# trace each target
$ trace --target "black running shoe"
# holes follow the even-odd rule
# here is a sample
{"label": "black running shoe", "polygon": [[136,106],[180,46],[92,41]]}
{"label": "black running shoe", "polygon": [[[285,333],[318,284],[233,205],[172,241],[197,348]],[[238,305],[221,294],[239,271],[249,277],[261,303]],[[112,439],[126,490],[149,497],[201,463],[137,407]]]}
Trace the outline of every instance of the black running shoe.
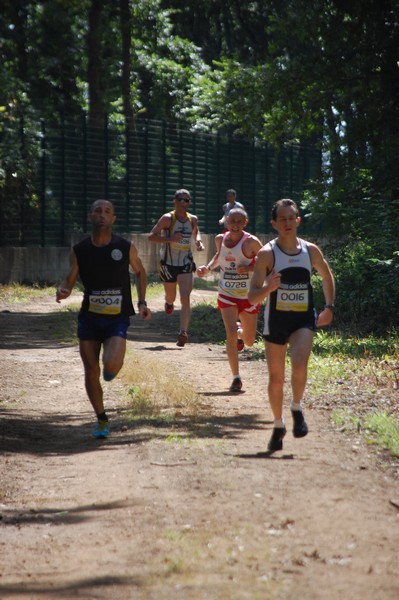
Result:
{"label": "black running shoe", "polygon": [[268,444],[268,450],[271,452],[282,450],[283,446],[283,439],[286,434],[286,430],[285,426],[282,428],[275,428],[274,427],[273,432]]}
{"label": "black running shoe", "polygon": [[308,427],[306,422],[304,418],[303,412],[301,410],[297,411],[291,410],[293,421],[293,434],[295,438],[299,438],[304,437],[308,434]]}
{"label": "black running shoe", "polygon": [[240,392],[242,388],[242,381],[240,377],[235,377],[229,389],[232,392]]}

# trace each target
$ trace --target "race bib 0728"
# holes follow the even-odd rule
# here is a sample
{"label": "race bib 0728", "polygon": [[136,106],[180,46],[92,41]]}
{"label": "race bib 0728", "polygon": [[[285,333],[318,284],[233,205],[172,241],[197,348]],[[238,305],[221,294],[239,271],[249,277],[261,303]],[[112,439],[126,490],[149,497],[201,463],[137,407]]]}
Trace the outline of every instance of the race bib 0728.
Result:
{"label": "race bib 0728", "polygon": [[239,298],[244,298],[248,295],[249,281],[249,277],[248,273],[243,274],[224,272],[220,282],[220,287],[224,290],[230,295]]}

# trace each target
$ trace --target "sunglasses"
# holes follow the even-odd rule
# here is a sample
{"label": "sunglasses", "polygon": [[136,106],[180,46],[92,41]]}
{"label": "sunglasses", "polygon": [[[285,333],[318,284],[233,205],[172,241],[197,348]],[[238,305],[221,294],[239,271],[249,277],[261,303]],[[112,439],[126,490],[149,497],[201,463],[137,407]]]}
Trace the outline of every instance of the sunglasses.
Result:
{"label": "sunglasses", "polygon": [[175,199],[180,202],[189,203],[191,199],[186,197],[180,196],[176,196]]}

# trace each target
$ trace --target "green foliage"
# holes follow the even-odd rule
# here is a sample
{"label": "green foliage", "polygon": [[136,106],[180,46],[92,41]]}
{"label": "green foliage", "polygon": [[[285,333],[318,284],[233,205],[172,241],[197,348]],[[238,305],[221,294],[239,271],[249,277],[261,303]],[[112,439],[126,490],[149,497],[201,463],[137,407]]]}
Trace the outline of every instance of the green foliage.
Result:
{"label": "green foliage", "polygon": [[385,337],[378,337],[374,335],[370,335],[367,337],[358,337],[354,335],[348,335],[334,331],[328,331],[318,330],[315,336],[313,346],[313,354],[322,357],[331,356],[361,358],[390,358],[395,355],[399,355],[399,332],[393,331]]}
{"label": "green foliage", "polygon": [[[393,252],[393,246],[389,249],[381,244],[358,240],[345,243],[338,241],[325,249],[336,280],[336,309],[334,317],[334,324],[356,333],[364,333],[372,332],[383,334],[393,328],[397,328],[399,324],[397,308],[399,304],[399,280],[398,276],[399,262],[398,252]],[[320,279],[315,278],[315,292],[318,304],[322,306],[322,295]]]}
{"label": "green foliage", "polygon": [[217,279],[217,275],[215,279],[208,279],[196,277],[194,280],[194,287],[195,289],[206,290],[211,290],[217,292],[218,288],[218,283]]}
{"label": "green foliage", "polygon": [[132,8],[133,22],[133,73],[132,88],[133,100],[137,111],[146,116],[170,120],[182,120],[187,94],[193,80],[207,70],[207,66],[201,57],[200,49],[188,39],[175,34],[172,29],[170,10],[166,8],[162,10],[160,0],[142,0],[134,3]]}
{"label": "green foliage", "polygon": [[[146,298],[148,302],[153,298],[158,297],[162,294],[164,289],[163,284],[159,283],[158,278],[159,280],[158,273],[155,280],[154,276],[148,277],[148,282],[146,292]],[[137,301],[138,299],[137,294],[137,290],[136,285],[133,285],[131,289],[132,291],[132,296],[133,300]],[[134,276],[131,278],[134,279]]]}
{"label": "green foliage", "polygon": [[200,342],[221,343],[225,341],[226,337],[223,321],[219,311],[217,309],[216,300],[211,302],[205,302],[197,304],[193,307],[190,324],[190,332],[192,336]]}
{"label": "green foliage", "polygon": [[369,441],[369,443],[378,443],[378,445],[388,450],[391,454],[391,455],[399,457],[399,419],[389,415],[385,412],[376,412],[368,415],[364,420],[363,427],[365,430],[365,434]]}
{"label": "green foliage", "polygon": [[359,418],[345,410],[338,410],[333,413],[332,417],[332,421],[339,427],[343,430],[347,431],[351,431],[353,432],[359,429]]}
{"label": "green foliage", "polygon": [[54,287],[41,286],[37,284],[30,286],[17,283],[13,283],[11,284],[0,284],[0,301],[10,304],[14,304],[24,302],[26,302],[37,299],[51,297],[55,298],[55,293],[56,291]]}
{"label": "green foliage", "polygon": [[397,455],[399,439],[399,426],[397,400],[398,376],[399,338],[397,333],[389,337],[370,336],[366,338],[361,338],[334,333],[318,332],[315,338],[312,355],[309,362],[307,399],[310,404],[332,412],[332,419],[343,431],[364,436],[368,442],[388,449],[392,455]]}
{"label": "green foliage", "polygon": [[[195,130],[216,132],[222,128],[246,139],[251,139],[258,136],[260,123],[262,122],[267,91],[271,82],[268,76],[268,68],[264,65],[243,65],[233,59],[223,57],[213,63],[213,69],[207,71],[200,77],[196,76],[189,91],[188,100],[184,113],[187,120]],[[258,102],[253,102],[256,97]]]}
{"label": "green foliage", "polygon": [[339,410],[334,413],[333,420],[337,426],[341,427],[342,430],[352,432],[361,432],[369,445],[376,445],[388,451],[391,456],[395,457],[399,457],[399,420],[397,417],[390,415],[385,411],[374,411],[361,417],[356,416],[345,410]]}
{"label": "green foliage", "polygon": [[[122,3],[98,3],[91,0],[51,0],[39,3],[31,1],[4,4],[0,26],[0,129],[2,136],[0,163],[0,204],[3,215],[21,215],[27,224],[39,205],[39,175],[34,168],[40,152],[40,118],[60,121],[60,115],[77,117],[84,108],[102,116],[106,113],[112,123],[123,123],[126,117],[142,115],[174,121],[201,132],[225,132],[241,138],[263,140],[279,145],[299,140],[317,141],[323,151],[322,176],[313,182],[301,205],[306,214],[306,231],[327,233],[345,241],[328,251],[337,280],[337,323],[375,330],[397,325],[398,287],[398,237],[399,181],[397,162],[399,150],[397,49],[399,38],[396,15],[391,3],[369,0],[366,12],[362,0],[345,3],[335,1],[247,2],[159,0],[128,1],[128,36],[124,37]],[[121,179],[123,174],[117,163],[108,165],[112,175]],[[57,219],[56,210],[48,197],[48,212]],[[122,73],[127,74],[127,86],[122,87]],[[7,230],[2,231],[2,243],[7,243]]]}

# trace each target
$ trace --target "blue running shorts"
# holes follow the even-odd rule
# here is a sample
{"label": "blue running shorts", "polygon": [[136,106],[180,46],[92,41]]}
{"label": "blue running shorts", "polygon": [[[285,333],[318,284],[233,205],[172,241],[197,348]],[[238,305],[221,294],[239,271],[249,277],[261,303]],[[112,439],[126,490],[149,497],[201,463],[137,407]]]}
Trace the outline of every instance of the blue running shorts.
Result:
{"label": "blue running shorts", "polygon": [[94,340],[102,342],[112,337],[121,337],[125,339],[127,338],[127,330],[130,324],[130,320],[129,317],[112,316],[107,316],[91,314],[83,314],[78,316],[78,322],[77,335],[80,340]]}

